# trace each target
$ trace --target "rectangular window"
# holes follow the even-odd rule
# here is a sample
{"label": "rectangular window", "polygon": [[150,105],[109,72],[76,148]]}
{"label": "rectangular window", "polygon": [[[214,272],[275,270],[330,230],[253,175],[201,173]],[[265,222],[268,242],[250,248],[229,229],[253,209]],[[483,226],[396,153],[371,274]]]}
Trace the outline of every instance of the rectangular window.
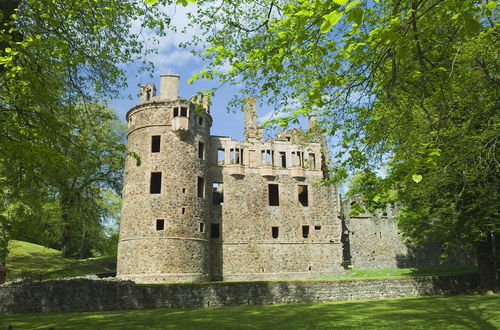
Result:
{"label": "rectangular window", "polygon": [[173,117],[178,117],[179,115],[179,108],[177,107],[176,106],[173,110]]}
{"label": "rectangular window", "polygon": [[225,161],[225,150],[223,149],[218,149],[217,152],[217,164],[220,165],[224,165]]}
{"label": "rectangular window", "polygon": [[269,205],[272,206],[279,206],[279,191],[278,184],[269,184],[268,187],[268,193]]}
{"label": "rectangular window", "polygon": [[233,164],[243,164],[243,155],[242,153],[243,149],[237,148],[231,148],[230,151],[230,163]]}
{"label": "rectangular window", "polygon": [[268,150],[262,150],[261,153],[261,164],[264,165],[274,165],[273,162],[274,151]]}
{"label": "rectangular window", "polygon": [[302,227],[302,234],[303,238],[308,238],[309,234],[309,226],[307,225],[303,226]]}
{"label": "rectangular window", "polygon": [[317,225],[313,228],[316,230],[321,230],[321,225]]}
{"label": "rectangular window", "polygon": [[210,234],[211,238],[219,238],[220,236],[220,227],[218,223],[212,223],[211,225],[210,232],[211,230]]}
{"label": "rectangular window", "polygon": [[212,182],[212,193],[213,205],[224,205],[223,194],[223,183]]}
{"label": "rectangular window", "polygon": [[183,216],[186,212],[186,207],[184,206],[182,206],[181,210],[181,214],[183,214]]}
{"label": "rectangular window", "polygon": [[181,117],[185,117],[189,116],[187,114],[187,109],[188,111],[187,107],[181,107],[180,110],[180,115]]}
{"label": "rectangular window", "polygon": [[299,203],[303,206],[308,206],[308,186],[306,185],[298,185],[298,197]]}
{"label": "rectangular window", "polygon": [[292,166],[297,167],[303,166],[304,165],[303,160],[303,152],[298,151],[296,152],[292,152]]}
{"label": "rectangular window", "polygon": [[286,164],[286,152],[279,152],[281,168],[285,168],[287,167]]}
{"label": "rectangular window", "polygon": [[204,223],[199,223],[199,230],[202,234],[204,231]]}
{"label": "rectangular window", "polygon": [[198,145],[198,156],[200,159],[204,159],[204,144],[203,142],[199,142]]}
{"label": "rectangular window", "polygon": [[154,135],[156,136],[152,136],[151,143],[151,152],[154,153],[160,152],[160,135]]}
{"label": "rectangular window", "polygon": [[203,117],[199,117],[198,120],[198,125],[201,127],[203,127]]}
{"label": "rectangular window", "polygon": [[157,231],[164,230],[164,219],[156,219],[156,229]]}
{"label": "rectangular window", "polygon": [[310,155],[309,153],[309,164],[308,164],[310,169],[314,170],[316,169],[316,165],[315,154],[311,153]]}
{"label": "rectangular window", "polygon": [[160,194],[161,192],[162,173],[160,172],[153,172],[151,173],[150,186],[150,194]]}
{"label": "rectangular window", "polygon": [[198,177],[197,188],[197,196],[203,198],[204,196],[204,179],[202,177]]}
{"label": "rectangular window", "polygon": [[279,227],[272,227],[272,236],[274,239],[278,238],[279,234]]}

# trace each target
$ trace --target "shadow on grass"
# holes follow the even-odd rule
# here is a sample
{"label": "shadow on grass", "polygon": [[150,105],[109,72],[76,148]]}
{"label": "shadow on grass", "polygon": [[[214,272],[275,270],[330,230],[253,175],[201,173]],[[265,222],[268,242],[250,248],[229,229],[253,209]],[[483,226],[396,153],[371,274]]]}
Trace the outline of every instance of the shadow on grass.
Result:
{"label": "shadow on grass", "polygon": [[204,308],[174,309],[162,309],[92,313],[24,314],[0,315],[0,325],[4,327],[9,324],[19,329],[38,329],[52,327],[59,329],[267,329],[271,328],[284,329],[351,328],[363,329],[380,328],[423,329],[498,329],[500,325],[500,296],[472,296],[428,297],[328,303],[283,305],[214,307]]}

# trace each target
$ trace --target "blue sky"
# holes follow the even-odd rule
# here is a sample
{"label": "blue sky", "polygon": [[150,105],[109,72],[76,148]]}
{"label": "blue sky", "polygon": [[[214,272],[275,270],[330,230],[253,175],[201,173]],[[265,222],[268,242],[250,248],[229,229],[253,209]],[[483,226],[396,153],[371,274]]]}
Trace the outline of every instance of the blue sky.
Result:
{"label": "blue sky", "polygon": [[[218,82],[203,80],[199,80],[190,85],[187,81],[190,77],[204,68],[202,60],[194,56],[186,49],[178,47],[179,43],[189,41],[192,36],[201,34],[199,30],[193,29],[188,29],[185,34],[169,32],[165,37],[160,38],[157,46],[148,43],[148,47],[158,47],[158,54],[151,56],[150,60],[154,63],[154,77],[150,77],[149,73],[138,74],[138,65],[131,65],[127,67],[127,80],[129,88],[122,93],[123,97],[112,101],[110,105],[117,110],[121,118],[125,121],[125,114],[132,107],[138,103],[138,95],[139,89],[138,85],[153,82],[159,89],[159,74],[170,73],[180,74],[179,95],[188,98],[205,88],[209,89],[218,86]],[[217,91],[215,96],[212,100],[211,113],[213,120],[213,125],[211,131],[211,135],[227,136],[241,140],[243,136],[243,112],[228,113],[227,103],[236,92],[236,87],[224,86]],[[187,25],[186,13],[195,8],[192,3],[188,7],[176,6],[168,7],[166,11],[172,19],[172,23],[180,31]],[[258,118],[263,120],[271,115],[271,108],[258,103],[257,114]],[[143,33],[145,42],[150,35]],[[258,99],[258,95],[248,95],[254,97]],[[230,69],[222,67],[221,71]]]}

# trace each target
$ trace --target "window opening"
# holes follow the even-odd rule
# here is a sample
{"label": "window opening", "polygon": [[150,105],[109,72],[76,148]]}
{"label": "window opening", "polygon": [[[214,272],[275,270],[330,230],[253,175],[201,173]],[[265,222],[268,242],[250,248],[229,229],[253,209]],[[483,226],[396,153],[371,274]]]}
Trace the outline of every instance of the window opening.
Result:
{"label": "window opening", "polygon": [[164,230],[164,219],[156,219],[156,229],[157,231]]}
{"label": "window opening", "polygon": [[223,183],[215,182],[213,182],[212,185],[212,195],[213,205],[224,205],[223,190]]}
{"label": "window opening", "polygon": [[308,238],[309,234],[309,226],[307,225],[303,226],[302,227],[302,234],[303,238]]}
{"label": "window opening", "polygon": [[176,106],[173,110],[173,117],[178,117],[179,115],[179,108],[177,107]]}
{"label": "window opening", "polygon": [[315,155],[316,154],[312,153],[310,154],[309,155],[309,164],[308,164],[310,169],[315,170],[316,168]]}
{"label": "window opening", "polygon": [[279,152],[280,159],[280,163],[282,168],[286,168],[287,167],[286,164],[286,152]]}
{"label": "window opening", "polygon": [[225,159],[225,150],[223,149],[217,149],[217,164],[220,165],[224,165]]}
{"label": "window opening", "polygon": [[160,172],[153,172],[151,173],[150,186],[150,194],[159,194],[161,193],[161,189],[162,173]]}
{"label": "window opening", "polygon": [[181,107],[180,110],[180,116],[183,117],[187,117],[187,109],[188,111],[187,107]]}
{"label": "window opening", "polygon": [[316,230],[321,230],[321,225],[317,225],[313,228]]}
{"label": "window opening", "polygon": [[272,236],[274,239],[278,238],[279,234],[279,227],[272,227]]}
{"label": "window opening", "polygon": [[298,188],[298,197],[299,203],[303,206],[308,206],[308,186],[306,185],[299,185]]}
{"label": "window opening", "polygon": [[242,149],[238,148],[231,148],[230,151],[230,163],[233,164],[243,164]]}
{"label": "window opening", "polygon": [[186,212],[186,208],[184,205],[181,209],[181,214],[185,214]]}
{"label": "window opening", "polygon": [[303,166],[303,152],[298,151],[296,152],[292,152],[292,166]]}
{"label": "window opening", "polygon": [[269,205],[272,206],[279,206],[279,191],[278,184],[270,184],[268,185],[268,189]]}
{"label": "window opening", "polygon": [[203,127],[203,117],[200,116],[198,119],[198,123],[200,127]]}
{"label": "window opening", "polygon": [[148,89],[146,92],[146,99],[148,102],[151,98],[151,90]]}
{"label": "window opening", "polygon": [[200,223],[199,226],[199,230],[202,234],[204,231],[204,223]]}
{"label": "window opening", "polygon": [[202,177],[198,177],[197,188],[197,196],[203,198],[204,196],[204,179]]}
{"label": "window opening", "polygon": [[291,137],[289,136],[285,136],[286,141],[291,141]]}
{"label": "window opening", "polygon": [[204,144],[203,142],[199,142],[198,145],[198,156],[200,159],[204,159]]}
{"label": "window opening", "polygon": [[151,152],[154,153],[160,152],[160,135],[154,135],[156,136],[152,136],[151,143]]}
{"label": "window opening", "polygon": [[182,188],[182,193],[186,193],[186,188]]}
{"label": "window opening", "polygon": [[264,165],[273,165],[274,151],[270,150],[262,150],[261,153],[261,164]]}
{"label": "window opening", "polygon": [[213,238],[219,238],[220,236],[220,227],[218,223],[212,223],[211,226],[210,231],[211,229],[210,237]]}

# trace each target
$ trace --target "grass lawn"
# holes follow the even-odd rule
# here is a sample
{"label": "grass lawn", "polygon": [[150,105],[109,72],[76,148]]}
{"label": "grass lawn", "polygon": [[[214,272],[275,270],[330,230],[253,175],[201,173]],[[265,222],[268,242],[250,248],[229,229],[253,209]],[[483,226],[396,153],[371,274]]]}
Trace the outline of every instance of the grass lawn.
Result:
{"label": "grass lawn", "polygon": [[470,296],[428,297],[307,304],[213,307],[201,308],[175,309],[161,309],[107,312],[27,314],[0,314],[0,326],[13,325],[15,329],[46,329],[51,326],[60,329],[319,329],[323,328],[336,329],[374,329],[378,328],[393,329],[500,329],[500,295]]}
{"label": "grass lawn", "polygon": [[26,275],[33,276],[33,274],[41,274],[43,280],[85,275],[98,273],[113,272],[114,260],[108,257],[94,258],[84,259],[80,260],[68,258],[62,258],[60,251],[39,245],[21,241],[13,240],[9,242],[9,248],[10,252],[7,258],[7,281],[12,281]]}

